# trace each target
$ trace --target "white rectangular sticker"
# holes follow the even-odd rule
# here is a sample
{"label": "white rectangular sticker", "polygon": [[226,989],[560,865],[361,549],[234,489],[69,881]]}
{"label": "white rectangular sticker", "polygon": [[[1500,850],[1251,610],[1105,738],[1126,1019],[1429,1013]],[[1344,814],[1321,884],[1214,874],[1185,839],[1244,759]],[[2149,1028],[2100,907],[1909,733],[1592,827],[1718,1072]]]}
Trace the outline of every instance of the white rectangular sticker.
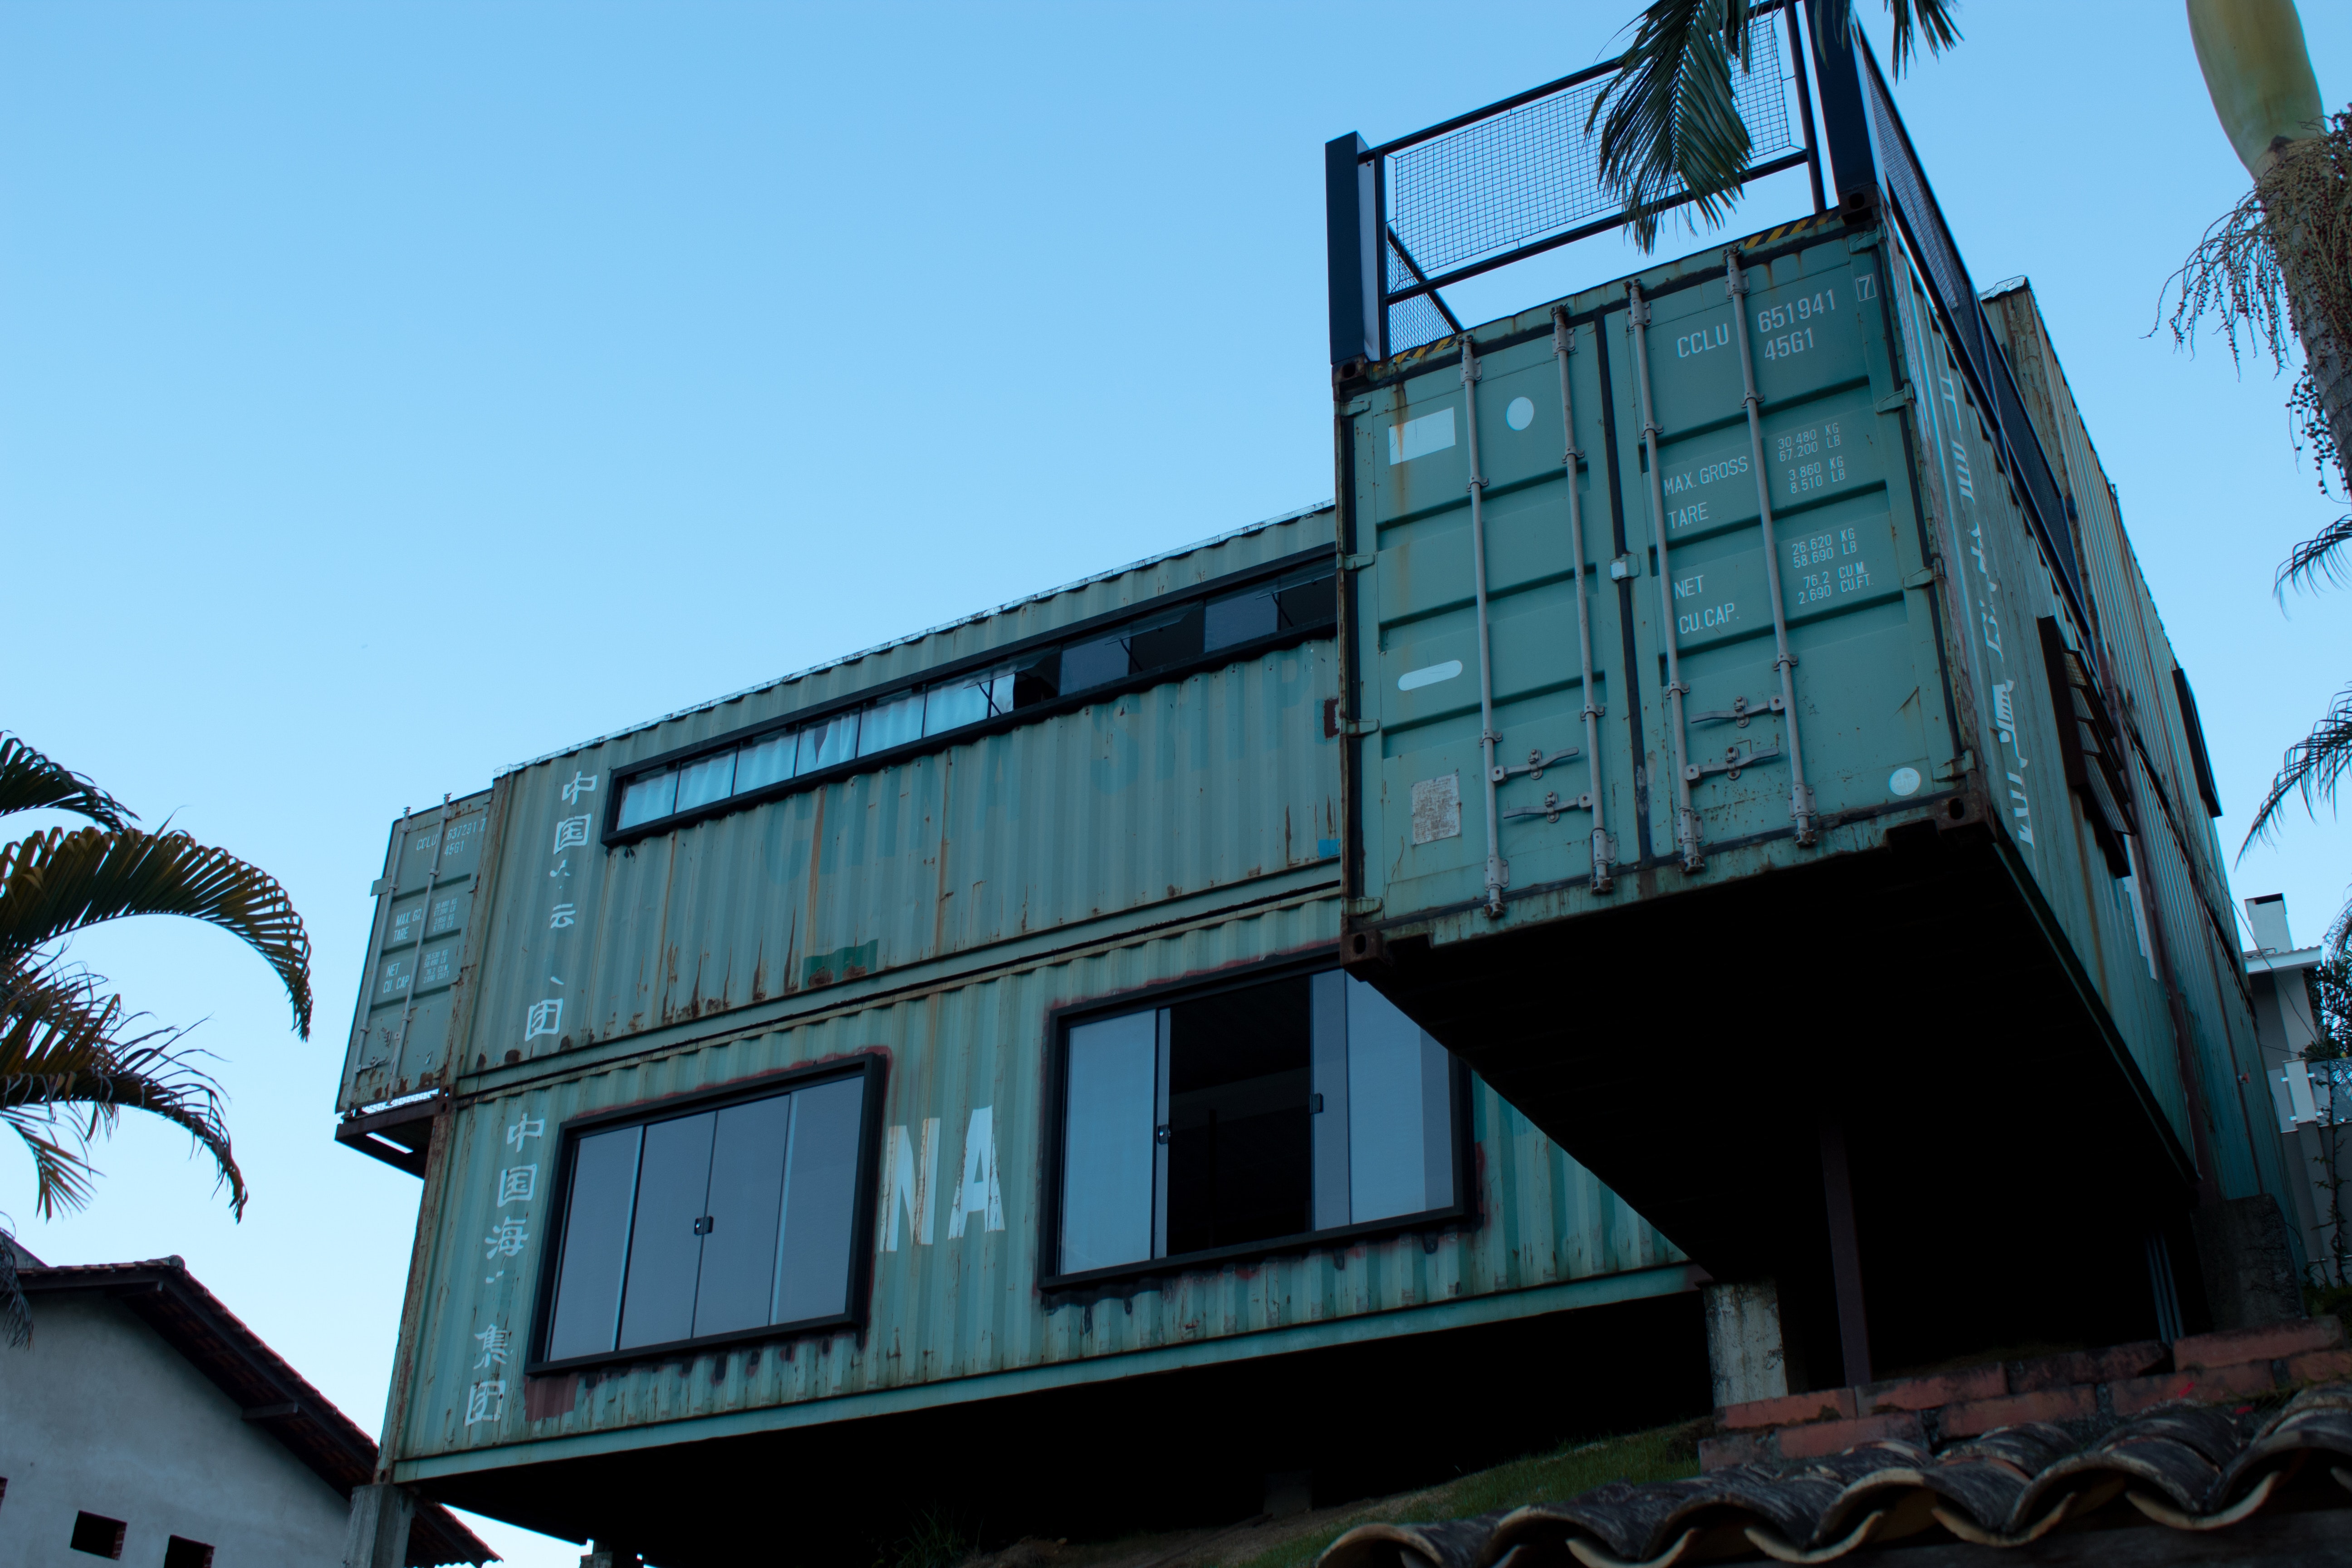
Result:
{"label": "white rectangular sticker", "polygon": [[1437,411],[1389,428],[1390,464],[1393,466],[1433,452],[1455,446],[1454,412],[1450,405]]}
{"label": "white rectangular sticker", "polygon": [[1412,786],[1412,832],[1413,844],[1420,845],[1461,835],[1459,773],[1451,773],[1435,778],[1414,783]]}

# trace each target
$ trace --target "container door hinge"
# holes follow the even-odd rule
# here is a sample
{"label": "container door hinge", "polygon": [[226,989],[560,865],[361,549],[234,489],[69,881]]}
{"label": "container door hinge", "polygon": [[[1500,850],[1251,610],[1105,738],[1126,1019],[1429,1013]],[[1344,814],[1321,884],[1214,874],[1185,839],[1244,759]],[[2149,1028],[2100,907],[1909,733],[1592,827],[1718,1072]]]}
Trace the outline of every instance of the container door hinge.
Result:
{"label": "container door hinge", "polygon": [[380,877],[372,882],[369,891],[372,897],[380,897],[391,887],[390,878]]}
{"label": "container door hinge", "polygon": [[1856,253],[1872,248],[1878,245],[1882,237],[1880,229],[1874,226],[1850,236],[1848,242],[1850,253]]}
{"label": "container door hinge", "polygon": [[1932,586],[1941,575],[1938,566],[1931,564],[1906,577],[1901,584],[1907,589],[1923,589]]}
{"label": "container door hinge", "polygon": [[1346,554],[1341,561],[1342,569],[1349,571],[1360,571],[1373,567],[1378,562],[1378,552]]}
{"label": "container door hinge", "polygon": [[1353,720],[1342,721],[1339,725],[1339,732],[1345,736],[1359,737],[1377,732],[1381,727],[1381,721],[1377,718],[1359,721]]}
{"label": "container door hinge", "polygon": [[1881,415],[1891,414],[1916,404],[1914,390],[1906,385],[1895,393],[1877,400],[1874,404],[1874,411]]}
{"label": "container door hinge", "polygon": [[1972,749],[1962,752],[1958,757],[1937,770],[1937,776],[1940,781],[1954,783],[1963,782],[1969,773],[1972,773],[1976,765]]}
{"label": "container door hinge", "polygon": [[1348,899],[1343,905],[1345,914],[1350,917],[1367,917],[1379,914],[1382,909],[1382,900],[1377,897]]}

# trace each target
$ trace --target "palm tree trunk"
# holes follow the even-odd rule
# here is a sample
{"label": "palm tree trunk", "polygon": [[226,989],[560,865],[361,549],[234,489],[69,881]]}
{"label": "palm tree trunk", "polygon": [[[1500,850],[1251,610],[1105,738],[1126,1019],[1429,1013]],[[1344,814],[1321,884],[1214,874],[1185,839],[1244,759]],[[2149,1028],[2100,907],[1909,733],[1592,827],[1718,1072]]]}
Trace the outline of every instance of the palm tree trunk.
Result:
{"label": "palm tree trunk", "polygon": [[2218,118],[2260,193],[2273,228],[2275,255],[2285,284],[2291,323],[2304,349],[2318,416],[2330,438],[2347,490],[2352,490],[2352,361],[2345,353],[2352,321],[2333,305],[2352,296],[2344,258],[2308,242],[2297,203],[2279,201],[2280,184],[2270,179],[2284,155],[2325,129],[2325,114],[2294,0],[2186,0],[2193,43]]}

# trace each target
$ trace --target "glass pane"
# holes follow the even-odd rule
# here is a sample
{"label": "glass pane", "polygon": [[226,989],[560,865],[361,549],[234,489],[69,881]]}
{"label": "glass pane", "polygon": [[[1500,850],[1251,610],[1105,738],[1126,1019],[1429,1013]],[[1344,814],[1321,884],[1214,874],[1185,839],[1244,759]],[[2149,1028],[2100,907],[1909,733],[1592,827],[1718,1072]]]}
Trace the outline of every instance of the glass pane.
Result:
{"label": "glass pane", "polygon": [[1203,606],[1198,603],[1150,619],[1128,628],[1128,642],[1134,668],[1139,671],[1154,669],[1196,658],[1203,652]]}
{"label": "glass pane", "polygon": [[[992,672],[934,687],[927,691],[923,734],[931,735],[966,724],[982,721],[997,712],[1011,710],[1011,672]],[[1003,689],[1001,704],[992,697],[1000,685]]]}
{"label": "glass pane", "polygon": [[1280,618],[1272,587],[1256,588],[1208,602],[1205,612],[1204,640],[1206,648],[1213,650],[1268,636],[1280,628]]}
{"label": "glass pane", "polygon": [[1311,985],[1307,976],[1226,991],[1170,1006],[1168,1173],[1165,1185],[1166,1251],[1174,1255],[1306,1233],[1315,1228],[1312,1192]]}
{"label": "glass pane", "polygon": [[1009,698],[1000,689],[996,699],[1002,710],[1012,710],[1051,700],[1060,692],[1061,654],[1057,651],[1049,651],[1017,668],[1009,679],[1010,690]]}
{"label": "glass pane", "polygon": [[1125,678],[1132,669],[1125,638],[1122,634],[1067,647],[1062,649],[1059,674],[1059,690],[1063,693],[1073,693]]}
{"label": "glass pane", "polygon": [[852,1077],[793,1093],[790,1151],[771,1321],[785,1323],[841,1314],[847,1310],[864,1079]]}
{"label": "glass pane", "polygon": [[698,1114],[646,1126],[618,1346],[624,1349],[690,1338],[702,1237],[696,1231],[708,1196],[714,1113]]}
{"label": "glass pane", "polygon": [[857,751],[860,756],[868,755],[922,738],[924,698],[920,691],[877,704],[864,712]]}
{"label": "glass pane", "polygon": [[1147,1259],[1152,1256],[1154,1208],[1154,1112],[1158,1074],[1157,1010],[1147,1010],[1071,1028],[1068,1042],[1059,1271],[1067,1274]]}
{"label": "glass pane", "polygon": [[676,770],[666,770],[660,773],[630,781],[625,789],[616,826],[625,828],[670,815],[674,809],[677,778]]}
{"label": "glass pane", "polygon": [[1449,1206],[1453,1201],[1449,1079],[1444,1050],[1369,984],[1348,978],[1349,1165],[1351,1218],[1358,1223]]}
{"label": "glass pane", "polygon": [[551,1360],[610,1352],[614,1348],[625,1263],[628,1253],[632,1199],[635,1186],[641,1129],[634,1127],[583,1137],[574,1154],[554,1306],[545,1355]]}
{"label": "glass pane", "polygon": [[732,792],[737,753],[730,751],[685,764],[678,774],[675,809],[681,812],[727,798]]}
{"label": "glass pane", "polygon": [[1337,575],[1329,568],[1319,568],[1285,580],[1279,587],[1277,597],[1282,625],[1286,627],[1324,624],[1337,619]]}
{"label": "glass pane", "polygon": [[790,1116],[790,1096],[776,1096],[717,1111],[708,1205],[710,1225],[704,1238],[693,1331],[697,1337],[762,1326],[768,1322]]}
{"label": "glass pane", "polygon": [[859,713],[854,710],[804,729],[796,761],[796,775],[849,761],[856,755],[859,724]]}
{"label": "glass pane", "polygon": [[1349,1193],[1348,1046],[1346,1007],[1348,977],[1337,970],[1312,976],[1312,1093],[1319,1098],[1319,1108],[1312,1111],[1315,1227],[1319,1230],[1341,1227],[1351,1222]]}
{"label": "glass pane", "polygon": [[734,782],[734,793],[739,795],[792,777],[800,732],[787,731],[742,747],[739,753]]}

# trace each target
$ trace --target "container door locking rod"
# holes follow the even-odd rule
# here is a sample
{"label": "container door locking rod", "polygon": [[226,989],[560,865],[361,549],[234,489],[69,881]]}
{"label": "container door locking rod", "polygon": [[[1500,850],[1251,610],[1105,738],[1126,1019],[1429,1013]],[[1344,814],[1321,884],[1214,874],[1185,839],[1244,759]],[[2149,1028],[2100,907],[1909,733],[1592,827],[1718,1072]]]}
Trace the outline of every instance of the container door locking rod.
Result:
{"label": "container door locking rod", "polygon": [[1778,563],[1778,545],[1760,432],[1760,399],[1757,390],[1746,321],[1747,283],[1738,247],[1726,248],[1727,291],[1733,308],[1745,393],[1744,401],[1760,513],[1768,595],[1770,603],[1781,695],[1773,705],[1782,710],[1791,781],[1790,809],[1798,845],[1813,847],[1818,836],[1811,793],[1804,779],[1793,679],[1794,659],[1790,653]]}
{"label": "container door locking rod", "polygon": [[[1578,472],[1582,458],[1575,438],[1569,359],[1574,337],[1564,307],[1553,307],[1553,346],[1559,374],[1563,416],[1565,480],[1568,495],[1569,520],[1581,672],[1582,716],[1590,786],[1586,796],[1592,809],[1591,890],[1598,895],[1612,889],[1613,846],[1601,818],[1598,721],[1604,711],[1596,702],[1589,610],[1586,600],[1588,587]],[[1557,822],[1557,812],[1547,814],[1549,821]]]}
{"label": "container door locking rod", "polygon": [[1499,853],[1496,748],[1499,738],[1494,721],[1486,575],[1483,530],[1483,490],[1486,483],[1480,466],[1475,392],[1479,373],[1475,343],[1466,333],[1460,338],[1467,434],[1466,449],[1473,553],[1479,682],[1486,854],[1485,885],[1486,916],[1498,919],[1503,912],[1503,889],[1507,875]]}
{"label": "container door locking rod", "polygon": [[1696,774],[1690,765],[1684,700],[1689,689],[1680,679],[1672,573],[1669,562],[1657,438],[1661,429],[1654,420],[1646,352],[1646,330],[1651,313],[1637,281],[1628,282],[1629,322],[1635,338],[1634,359],[1638,375],[1639,406],[1647,460],[1650,504],[1664,621],[1661,629],[1666,663],[1666,691],[1670,705],[1670,727],[1675,752],[1675,832],[1683,870],[1693,873],[1704,868],[1690,785]]}

